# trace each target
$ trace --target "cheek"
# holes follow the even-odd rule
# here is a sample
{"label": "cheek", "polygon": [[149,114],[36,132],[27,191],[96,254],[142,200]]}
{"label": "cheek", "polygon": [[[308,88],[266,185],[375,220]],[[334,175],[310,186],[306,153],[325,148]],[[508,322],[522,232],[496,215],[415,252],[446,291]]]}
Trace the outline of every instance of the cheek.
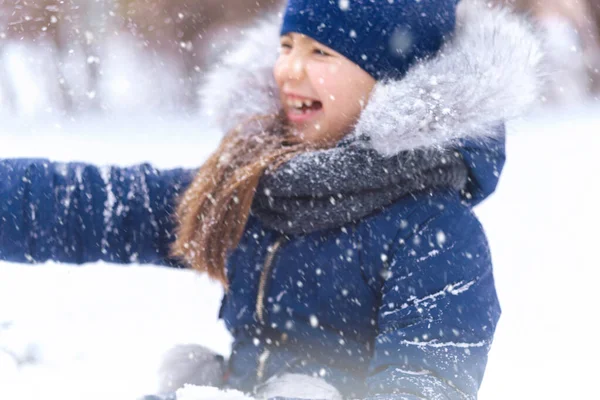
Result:
{"label": "cheek", "polygon": [[329,100],[331,96],[335,97],[340,94],[340,90],[343,86],[345,79],[338,75],[339,67],[334,65],[316,64],[307,69],[307,73],[314,88],[322,102],[325,102]]}
{"label": "cheek", "polygon": [[327,66],[320,66],[312,71],[313,75],[311,79],[314,83],[315,89],[324,106],[325,116],[329,123],[339,128],[345,128],[342,125],[350,123],[357,117],[360,112],[361,108],[359,100],[362,96],[361,85],[357,85],[356,80],[342,68],[330,68]]}
{"label": "cheek", "polygon": [[361,95],[361,85],[354,71],[339,65],[319,65],[310,70],[311,80],[316,90],[324,104],[329,104],[333,105],[338,104],[342,100],[356,99],[358,103],[358,99]]}
{"label": "cheek", "polygon": [[279,89],[281,90],[282,80],[282,64],[279,59],[278,59],[273,68],[273,77],[274,77]]}

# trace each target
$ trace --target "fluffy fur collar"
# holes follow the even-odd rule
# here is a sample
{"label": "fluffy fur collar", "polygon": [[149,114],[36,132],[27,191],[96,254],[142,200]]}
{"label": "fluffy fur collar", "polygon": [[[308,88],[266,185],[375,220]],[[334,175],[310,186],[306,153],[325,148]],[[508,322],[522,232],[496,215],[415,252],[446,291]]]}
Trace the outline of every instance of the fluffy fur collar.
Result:
{"label": "fluffy fur collar", "polygon": [[[435,57],[413,66],[403,79],[378,82],[355,127],[353,135],[370,137],[372,146],[383,155],[390,156],[405,150],[436,147],[458,139],[487,137],[496,133],[492,126],[521,115],[539,99],[545,78],[542,45],[531,25],[506,9],[492,8],[479,0],[463,0],[458,10],[456,34]],[[280,109],[278,89],[272,73],[277,54],[281,16],[280,12],[269,17],[245,33],[246,39],[240,43],[208,75],[200,93],[203,113],[211,125],[226,133],[244,119],[253,115],[275,113]]]}

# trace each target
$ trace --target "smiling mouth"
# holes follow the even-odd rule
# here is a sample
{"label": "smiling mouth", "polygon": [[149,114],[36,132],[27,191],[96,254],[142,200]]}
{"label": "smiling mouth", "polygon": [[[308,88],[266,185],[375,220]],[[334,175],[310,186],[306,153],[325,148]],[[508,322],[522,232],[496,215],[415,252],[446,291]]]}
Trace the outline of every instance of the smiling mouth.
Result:
{"label": "smiling mouth", "polygon": [[288,107],[288,110],[297,114],[305,113],[309,113],[311,111],[316,111],[321,110],[323,106],[321,102],[319,101],[311,101],[310,104],[303,103]]}
{"label": "smiling mouth", "polygon": [[305,122],[314,119],[317,115],[321,113],[323,107],[321,102],[317,101],[313,101],[311,105],[302,104],[301,106],[288,107],[286,113],[289,120],[293,122]]}

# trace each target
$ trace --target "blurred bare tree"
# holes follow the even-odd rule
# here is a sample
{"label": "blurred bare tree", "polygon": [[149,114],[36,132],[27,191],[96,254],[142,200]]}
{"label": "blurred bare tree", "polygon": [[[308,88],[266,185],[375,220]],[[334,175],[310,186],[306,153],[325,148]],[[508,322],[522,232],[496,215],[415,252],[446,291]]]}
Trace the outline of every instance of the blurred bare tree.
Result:
{"label": "blurred bare tree", "polygon": [[[590,4],[591,13],[597,32],[600,32],[600,0],[589,0]],[[593,71],[593,89],[596,93],[600,93],[600,62],[598,62]]]}

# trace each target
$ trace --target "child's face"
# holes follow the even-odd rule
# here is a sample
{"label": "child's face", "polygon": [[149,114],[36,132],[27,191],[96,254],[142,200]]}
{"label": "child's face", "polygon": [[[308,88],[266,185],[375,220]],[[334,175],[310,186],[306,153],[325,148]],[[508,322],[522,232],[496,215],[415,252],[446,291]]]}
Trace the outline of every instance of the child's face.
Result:
{"label": "child's face", "polygon": [[374,78],[350,60],[326,46],[303,34],[291,33],[281,37],[280,55],[274,67],[274,75],[278,85],[280,98],[286,115],[294,130],[304,141],[311,143],[334,143],[349,133],[367,102],[372,89],[376,82]]}

